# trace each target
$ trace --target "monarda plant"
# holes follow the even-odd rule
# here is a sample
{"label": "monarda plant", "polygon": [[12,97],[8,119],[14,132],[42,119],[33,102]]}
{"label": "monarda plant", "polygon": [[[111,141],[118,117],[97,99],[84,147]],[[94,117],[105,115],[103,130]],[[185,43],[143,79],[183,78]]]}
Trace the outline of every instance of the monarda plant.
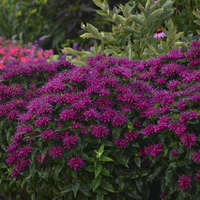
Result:
{"label": "monarda plant", "polygon": [[[64,60],[48,62],[42,57],[30,54],[27,55],[23,54],[24,58],[28,62],[24,62],[20,58],[21,53],[18,54],[18,50],[23,52],[33,52],[32,50],[19,47],[15,46],[13,50],[14,52],[16,49],[16,55],[12,52],[15,56],[19,54],[19,58],[8,59],[8,63],[4,65],[0,72],[0,138],[0,166],[1,170],[0,177],[0,195],[4,194],[2,198],[11,199],[15,196],[23,193],[23,191],[19,192],[18,190],[19,188],[16,181],[12,181],[9,177],[10,169],[6,165],[5,158],[6,160],[6,149],[7,145],[11,142],[11,138],[14,134],[16,130],[17,120],[18,122],[18,116],[26,110],[26,106],[31,99],[37,97],[40,93],[40,87],[47,82],[53,76],[58,72],[63,70],[67,70],[73,66],[70,63]],[[6,55],[10,54],[12,58],[11,51],[7,51]],[[11,50],[11,48],[5,47],[4,50],[8,49]],[[18,196],[17,196],[17,198],[23,198]]]}
{"label": "monarda plant", "polygon": [[199,105],[200,99],[200,40],[192,43],[190,49],[172,50],[167,54],[144,61],[132,61],[125,58],[118,59],[101,55],[89,59],[87,66],[79,67],[74,67],[65,72],[58,73],[47,83],[40,88],[41,95],[29,101],[26,107],[27,111],[19,116],[19,120],[16,132],[12,139],[11,143],[7,148],[8,156],[5,162],[13,168],[10,174],[12,178],[21,181],[21,187],[36,199],[78,199],[82,200],[103,199],[107,200],[116,199],[126,200],[131,199],[155,199],[157,194],[161,199],[168,200],[174,199],[183,200],[189,199],[194,200],[198,199],[200,188],[200,173],[199,169],[200,159],[199,141],[200,115]]}

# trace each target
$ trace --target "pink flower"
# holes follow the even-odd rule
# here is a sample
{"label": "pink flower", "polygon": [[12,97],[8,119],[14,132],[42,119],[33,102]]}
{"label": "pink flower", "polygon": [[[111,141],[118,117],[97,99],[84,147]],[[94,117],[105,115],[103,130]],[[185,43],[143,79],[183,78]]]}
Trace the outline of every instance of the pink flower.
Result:
{"label": "pink flower", "polygon": [[178,187],[180,190],[184,190],[190,188],[191,186],[191,181],[192,181],[191,177],[185,176],[181,176],[180,178],[179,176],[178,183]]}
{"label": "pink flower", "polygon": [[128,143],[127,145],[127,140],[125,139],[115,139],[114,144],[120,148],[124,148],[127,147]]}
{"label": "pink flower", "polygon": [[44,139],[48,139],[46,140],[50,139],[53,139],[54,138],[54,134],[53,130],[46,130],[41,133],[41,137]]}
{"label": "pink flower", "polygon": [[79,157],[72,157],[67,163],[67,165],[75,171],[79,170],[78,169],[78,168],[82,168],[84,164],[83,159]]}
{"label": "pink flower", "polygon": [[17,153],[17,156],[18,158],[27,157],[29,153],[30,154],[32,151],[32,147],[29,145],[21,147]]}
{"label": "pink flower", "polygon": [[50,151],[50,156],[51,154],[54,158],[61,157],[63,155],[64,151],[62,147],[60,146],[54,146]]}
{"label": "pink flower", "polygon": [[137,138],[138,134],[133,131],[134,132],[129,132],[124,135],[126,136],[124,136],[127,141],[131,141],[136,139]]}
{"label": "pink flower", "polygon": [[78,138],[75,134],[75,136],[66,136],[63,140],[63,144],[65,148],[70,149],[76,144]]}
{"label": "pink flower", "polygon": [[104,137],[108,135],[109,134],[109,130],[106,126],[100,125],[91,125],[90,130],[92,135],[96,136],[98,138]]}
{"label": "pink flower", "polygon": [[195,163],[199,163],[200,165],[200,150],[199,150],[195,152],[194,153],[192,157],[192,159]]}
{"label": "pink flower", "polygon": [[196,139],[196,136],[194,134],[190,133],[191,134],[185,134],[180,137],[180,139],[184,147],[185,146],[191,148],[195,143]]}
{"label": "pink flower", "polygon": [[166,36],[164,32],[160,32],[158,33],[154,33],[153,37],[156,39],[163,38]]}
{"label": "pink flower", "polygon": [[145,154],[148,155],[155,157],[159,155],[162,151],[162,144],[157,144],[153,145],[150,145],[145,147],[144,150]]}

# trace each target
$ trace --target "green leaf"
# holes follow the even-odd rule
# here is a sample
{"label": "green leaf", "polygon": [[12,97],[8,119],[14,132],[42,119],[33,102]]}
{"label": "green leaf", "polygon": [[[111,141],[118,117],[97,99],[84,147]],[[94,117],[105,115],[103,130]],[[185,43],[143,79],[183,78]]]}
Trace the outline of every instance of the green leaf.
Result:
{"label": "green leaf", "polygon": [[132,123],[129,121],[127,126],[129,130],[129,131],[133,131],[134,128]]}
{"label": "green leaf", "polygon": [[97,190],[96,189],[100,186],[101,182],[101,178],[99,175],[99,177],[93,180],[91,186],[92,186],[92,190],[93,192]]}
{"label": "green leaf", "polygon": [[114,193],[115,191],[111,183],[107,182],[103,182],[102,187],[104,189],[109,192]]}
{"label": "green leaf", "polygon": [[66,187],[65,188],[65,189],[61,191],[61,193],[62,195],[71,191],[72,191],[72,184],[70,184]]}
{"label": "green leaf", "polygon": [[93,0],[93,1],[95,5],[103,10],[104,8],[104,6],[101,0]]}
{"label": "green leaf", "polygon": [[101,172],[103,168],[103,166],[102,165],[98,165],[95,169],[95,179],[98,177]]}
{"label": "green leaf", "polygon": [[149,9],[151,7],[152,3],[152,1],[151,0],[147,0],[145,5],[145,9]]}
{"label": "green leaf", "polygon": [[55,170],[54,175],[56,177],[58,177],[63,167],[63,165],[58,165]]}
{"label": "green leaf", "polygon": [[43,160],[44,159],[47,152],[48,152],[48,148],[44,148],[46,149],[42,150],[41,155],[41,160]]}
{"label": "green leaf", "polygon": [[141,161],[140,157],[137,157],[134,159],[136,164],[140,169],[141,165]]}
{"label": "green leaf", "polygon": [[144,20],[142,16],[138,15],[133,15],[130,17],[131,19],[132,20],[138,24],[143,25],[144,25]]}
{"label": "green leaf", "polygon": [[135,200],[143,200],[143,199],[142,195],[138,194],[139,193],[135,190],[134,190],[132,191],[128,194],[128,195],[134,199]]}
{"label": "green leaf", "polygon": [[75,198],[76,198],[78,191],[80,187],[80,185],[77,181],[76,183],[72,185],[72,189],[74,197]]}
{"label": "green leaf", "polygon": [[94,34],[90,33],[85,33],[79,36],[82,38],[92,38],[96,39],[96,36]]}
{"label": "green leaf", "polygon": [[98,158],[100,158],[104,151],[104,144],[102,144],[99,149],[97,153],[98,154]]}
{"label": "green leaf", "polygon": [[136,185],[139,192],[142,193],[142,189],[143,183],[141,180],[136,180]]}
{"label": "green leaf", "polygon": [[34,192],[31,196],[31,200],[36,200],[36,196]]}
{"label": "green leaf", "polygon": [[106,156],[104,156],[100,158],[100,161],[105,162],[113,162],[115,161],[111,158]]}
{"label": "green leaf", "polygon": [[104,168],[103,167],[102,174],[103,175],[108,177],[112,177],[110,174],[109,170],[106,169]]}
{"label": "green leaf", "polygon": [[87,186],[83,185],[81,185],[81,188],[80,186],[79,191],[83,193],[84,195],[85,196],[90,197],[91,195],[89,191],[89,188]]}
{"label": "green leaf", "polygon": [[161,16],[162,15],[164,10],[162,9],[164,8],[160,8],[158,9],[157,9],[151,13],[151,14],[148,18],[147,20],[150,21],[156,21],[153,19],[155,19]]}
{"label": "green leaf", "polygon": [[96,200],[104,200],[104,194],[102,193],[97,193]]}

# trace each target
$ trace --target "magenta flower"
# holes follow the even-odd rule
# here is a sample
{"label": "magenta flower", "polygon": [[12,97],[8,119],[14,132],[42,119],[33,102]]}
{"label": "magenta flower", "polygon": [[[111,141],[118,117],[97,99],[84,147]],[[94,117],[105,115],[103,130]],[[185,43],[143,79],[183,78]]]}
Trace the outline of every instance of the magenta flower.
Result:
{"label": "magenta flower", "polygon": [[64,109],[60,114],[60,119],[64,121],[67,120],[69,120],[74,119],[76,114],[73,109]]}
{"label": "magenta flower", "polygon": [[190,133],[191,134],[185,134],[180,137],[181,143],[182,141],[183,146],[189,147],[190,148],[195,145],[196,137],[194,134]]}
{"label": "magenta flower", "polygon": [[181,124],[180,123],[176,124],[175,134],[180,135],[184,133],[186,131],[187,127],[186,128],[185,124]]}
{"label": "magenta flower", "polygon": [[70,149],[76,144],[78,138],[75,134],[75,136],[66,136],[63,140],[63,144],[65,148]]}
{"label": "magenta flower", "polygon": [[127,141],[131,141],[136,139],[138,136],[138,134],[137,133],[133,131],[134,132],[129,132],[124,135],[126,136],[124,136]]}
{"label": "magenta flower", "polygon": [[200,150],[199,150],[195,152],[194,153],[192,157],[193,162],[200,164]]}
{"label": "magenta flower", "polygon": [[179,176],[178,183],[178,188],[181,190],[185,190],[191,188],[191,184],[192,180],[191,177],[185,176],[181,176],[180,178]]}
{"label": "magenta flower", "polygon": [[46,130],[42,132],[41,135],[42,138],[47,140],[52,139],[54,138],[54,134],[53,130]]}
{"label": "magenta flower", "polygon": [[153,145],[150,145],[145,147],[144,150],[145,154],[148,155],[155,157],[159,155],[162,151],[162,144],[157,144]]}
{"label": "magenta flower", "polygon": [[122,148],[128,147],[127,146],[128,144],[126,139],[115,139],[114,143],[117,147]]}
{"label": "magenta flower", "polygon": [[97,137],[98,138],[104,137],[108,135],[109,133],[109,131],[107,127],[102,125],[91,125],[90,130],[91,130],[91,134]]}
{"label": "magenta flower", "polygon": [[41,116],[43,117],[39,117],[35,122],[35,126],[39,127],[47,125],[47,124],[50,120],[51,119],[47,116]]}
{"label": "magenta flower", "polygon": [[18,158],[27,157],[29,153],[30,154],[32,151],[32,147],[28,145],[27,146],[21,147],[17,153],[17,156]]}
{"label": "magenta flower", "polygon": [[122,126],[127,120],[126,116],[116,113],[117,114],[113,117],[112,121],[112,125],[117,127],[118,126]]}
{"label": "magenta flower", "polygon": [[50,151],[50,156],[51,154],[54,158],[61,157],[63,155],[64,151],[62,147],[60,146],[54,146]]}
{"label": "magenta flower", "polygon": [[30,161],[28,160],[21,160],[17,161],[17,162],[11,174],[12,177],[15,177],[19,175],[21,171],[24,171],[26,167],[30,164]]}
{"label": "magenta flower", "polygon": [[72,157],[67,163],[67,165],[75,171],[79,170],[78,169],[83,167],[84,163],[82,158],[78,157]]}

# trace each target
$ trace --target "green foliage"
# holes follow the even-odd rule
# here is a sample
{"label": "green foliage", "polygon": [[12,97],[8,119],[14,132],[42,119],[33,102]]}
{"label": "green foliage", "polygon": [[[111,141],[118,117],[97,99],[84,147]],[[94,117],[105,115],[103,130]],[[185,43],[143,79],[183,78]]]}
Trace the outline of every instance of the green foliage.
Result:
{"label": "green foliage", "polygon": [[[39,44],[44,48],[52,48],[59,52],[59,48],[62,43],[66,43],[67,41],[72,39],[76,41],[76,42],[80,42],[79,38],[80,32],[80,26],[81,22],[86,21],[92,21],[99,26],[104,26],[105,22],[101,19],[96,16],[94,10],[95,5],[93,4],[91,0],[85,0],[83,1],[79,0],[73,1],[75,0],[58,0],[60,1],[54,0],[2,0],[0,3],[0,21],[1,25],[0,30],[0,35],[8,39],[15,39],[23,41],[24,43],[33,42],[41,38],[46,38],[44,42]],[[118,0],[112,1],[110,2],[114,5],[122,1]]]}
{"label": "green foliage", "polygon": [[[199,26],[200,26],[200,9],[198,10],[193,11],[194,16],[195,14],[196,19],[193,21]],[[196,33],[200,34],[200,29],[196,31],[198,32]],[[199,28],[200,27],[198,27],[198,28]]]}
{"label": "green foliage", "polygon": [[1,24],[0,35],[7,38],[8,39],[15,39],[27,42],[33,41],[37,38],[41,36],[46,34],[48,31],[48,21],[43,15],[42,17],[42,12],[44,12],[44,5],[48,2],[46,1],[37,1],[35,4],[31,1],[23,1],[9,0],[5,0],[1,2],[0,9],[0,22]]}
{"label": "green foliage", "polygon": [[[170,49],[177,48],[185,43],[181,42],[183,36],[183,32],[177,32],[177,29],[170,17],[171,17],[174,11],[173,6],[173,2],[170,0],[165,1],[161,0],[154,2],[153,0],[149,0],[143,5],[140,3],[136,4],[134,1],[130,1],[124,5],[120,4],[118,7],[114,7],[111,11],[107,2],[107,1],[98,0],[94,0],[94,3],[101,9],[96,12],[108,21],[109,21],[113,31],[109,32],[101,31],[93,25],[88,23],[86,25],[82,23],[82,28],[86,32],[80,36],[83,38],[88,38],[97,40],[96,44],[89,51],[85,51],[79,52],[72,49],[68,47],[63,49],[63,53],[67,53],[75,55],[76,57],[72,62],[79,64],[83,64],[88,56],[92,56],[96,55],[100,53],[104,53],[107,55],[111,54],[117,57],[127,57],[130,59],[146,59],[153,56],[157,56],[161,54],[167,53]],[[154,34],[157,28],[159,28],[163,26],[163,30],[166,35],[166,37],[162,39],[158,39],[154,38]]]}
{"label": "green foliage", "polygon": [[199,0],[191,0],[185,1],[175,0],[174,2],[175,12],[173,18],[175,24],[176,24],[178,31],[184,32],[186,36],[190,35],[191,33],[194,37],[196,35],[196,31],[198,27],[194,22],[195,16],[193,15],[193,11],[197,9],[200,9],[200,4]]}

